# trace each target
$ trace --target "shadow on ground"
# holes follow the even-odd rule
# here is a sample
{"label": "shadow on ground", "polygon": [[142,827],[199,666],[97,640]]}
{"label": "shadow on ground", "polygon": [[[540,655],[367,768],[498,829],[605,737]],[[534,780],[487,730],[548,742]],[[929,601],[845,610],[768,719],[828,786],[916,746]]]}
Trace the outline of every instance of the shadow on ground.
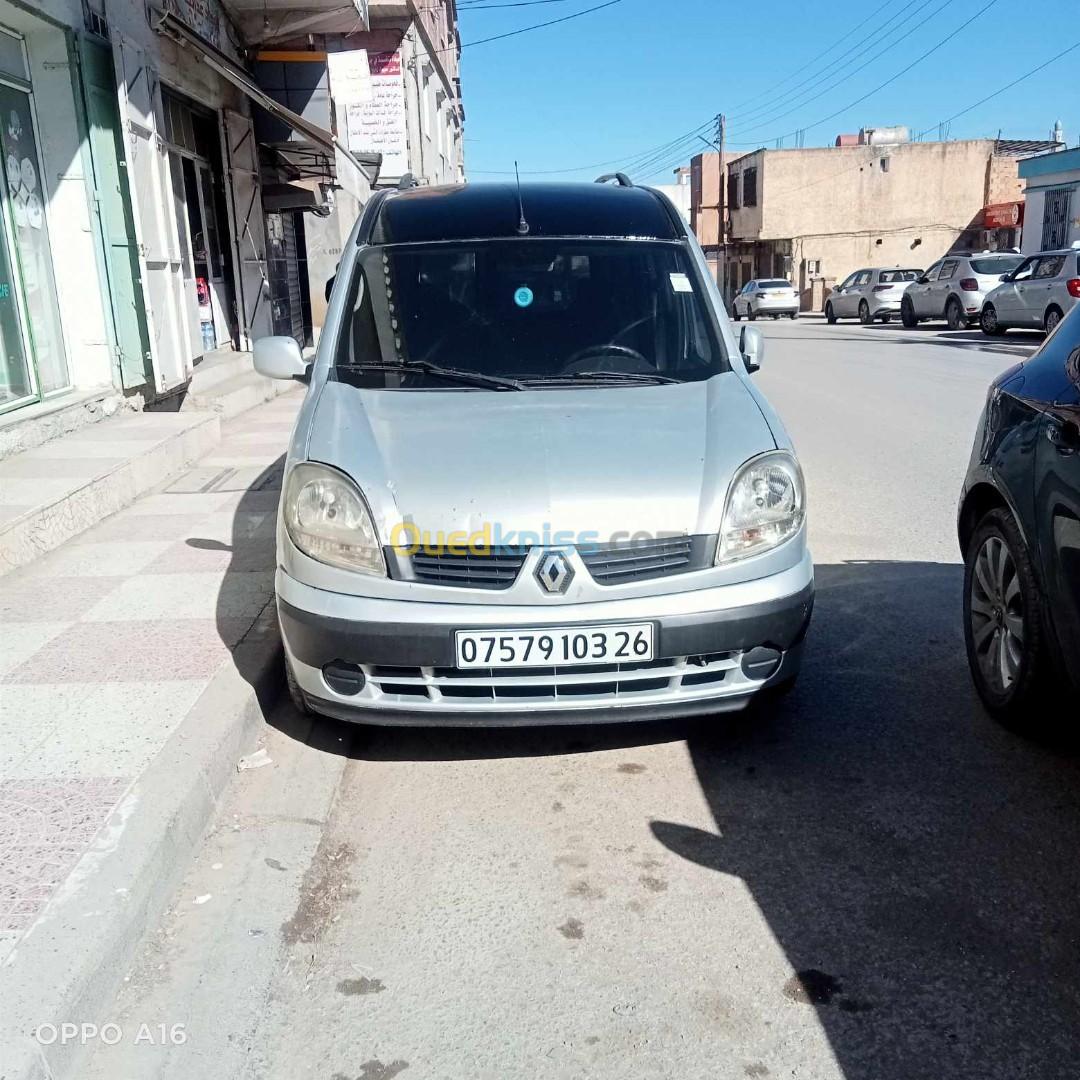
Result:
{"label": "shadow on ground", "polygon": [[669,849],[699,865],[742,879],[798,974],[783,990],[794,1004],[816,1009],[846,1080],[1043,1078],[1075,1076],[1076,1032],[1080,1030],[1080,863],[1080,761],[1074,741],[1052,748],[1023,741],[994,726],[975,702],[964,663],[958,621],[962,568],[918,563],[871,563],[818,567],[818,599],[802,681],[780,708],[735,723],[699,729],[688,742],[694,769],[715,821],[715,830],[700,830],[656,814],[651,830]]}

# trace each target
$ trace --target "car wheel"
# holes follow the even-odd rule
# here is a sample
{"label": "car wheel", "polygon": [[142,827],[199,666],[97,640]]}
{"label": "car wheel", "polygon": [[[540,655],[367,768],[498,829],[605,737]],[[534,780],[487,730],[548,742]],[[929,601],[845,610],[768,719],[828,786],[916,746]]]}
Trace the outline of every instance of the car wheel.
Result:
{"label": "car wheel", "polygon": [[1040,710],[1031,708],[1050,680],[1050,663],[1043,628],[1042,600],[1035,573],[1023,540],[1010,512],[997,508],[983,517],[969,543],[965,558],[964,595],[964,632],[969,666],[977,692],[990,713],[1012,729],[1037,729]]}
{"label": "car wheel", "polygon": [[967,322],[962,307],[955,298],[951,298],[947,303],[945,312],[946,320],[949,330],[958,331],[966,328]]}
{"label": "car wheel", "polygon": [[882,324],[889,324],[891,320],[891,313],[884,313],[880,316]]}
{"label": "car wheel", "polygon": [[903,298],[901,305],[901,322],[905,328],[911,329],[917,326],[919,321],[915,314],[913,306],[909,299]]}
{"label": "car wheel", "polygon": [[798,312],[793,312],[788,315],[790,320],[796,320],[799,316],[798,317]]}
{"label": "car wheel", "polygon": [[984,306],[980,316],[980,326],[984,334],[991,336],[1000,336],[1005,330],[999,324],[995,308],[990,303]]}
{"label": "car wheel", "polygon": [[837,319],[831,303],[826,303],[825,312],[827,323],[831,325],[836,323]]}
{"label": "car wheel", "polygon": [[1047,335],[1053,332],[1062,319],[1064,315],[1058,307],[1052,306],[1046,312],[1044,318],[1044,329]]}
{"label": "car wheel", "polygon": [[859,305],[858,312],[860,322],[864,325],[868,325],[872,323],[872,318],[869,307],[866,301],[862,300]]}
{"label": "car wheel", "polygon": [[757,314],[753,308],[752,304],[747,304],[747,317],[748,321],[756,321],[757,317]]}
{"label": "car wheel", "polygon": [[733,304],[731,314],[733,321],[738,322],[741,320],[741,315],[738,308],[736,304]]}
{"label": "car wheel", "polygon": [[299,714],[306,716],[316,715],[308,705],[297,682],[290,663],[286,656],[284,663],[287,689],[291,701]]}

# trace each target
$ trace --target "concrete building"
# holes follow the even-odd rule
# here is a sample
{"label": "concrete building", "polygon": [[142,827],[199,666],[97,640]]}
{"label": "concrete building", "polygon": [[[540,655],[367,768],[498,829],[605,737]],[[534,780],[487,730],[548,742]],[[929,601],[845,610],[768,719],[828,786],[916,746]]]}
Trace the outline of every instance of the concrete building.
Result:
{"label": "concrete building", "polygon": [[764,276],[789,278],[801,292],[804,310],[820,310],[827,290],[858,267],[884,265],[925,266],[949,250],[1013,246],[1019,236],[995,225],[988,236],[986,208],[1016,207],[1023,195],[1016,168],[1021,157],[1051,148],[1054,143],[987,140],[918,143],[881,141],[887,132],[901,138],[902,128],[861,131],[857,142],[843,137],[832,147],[753,151],[726,163],[726,189],[720,193],[718,154],[704,154],[695,166],[702,178],[697,233],[715,260],[721,288],[729,299],[750,279]]}
{"label": "concrete building", "polygon": [[0,344],[0,420],[7,443],[11,423],[44,416],[73,401],[95,396],[141,407],[176,407],[201,363],[223,351],[247,351],[256,337],[278,331],[310,344],[321,322],[325,281],[333,273],[341,243],[374,188],[411,172],[424,184],[462,176],[462,126],[455,0],[389,3],[347,0],[0,0]]}
{"label": "concrete building", "polygon": [[1024,184],[1025,220],[1022,249],[1024,254],[1070,246],[1080,242],[1080,146],[1066,150],[1030,158],[1020,163],[1019,174]]}
{"label": "concrete building", "polygon": [[672,202],[689,225],[691,218],[691,170],[689,166],[680,166],[674,170],[675,182],[670,184],[652,185],[655,189],[664,193]]}

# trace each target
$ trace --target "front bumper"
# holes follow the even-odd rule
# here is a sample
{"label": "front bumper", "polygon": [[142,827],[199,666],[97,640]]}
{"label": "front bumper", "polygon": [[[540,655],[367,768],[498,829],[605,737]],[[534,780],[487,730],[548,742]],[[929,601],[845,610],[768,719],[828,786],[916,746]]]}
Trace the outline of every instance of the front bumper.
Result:
{"label": "front bumper", "polygon": [[[652,719],[727,711],[744,707],[759,689],[785,681],[797,673],[814,595],[812,563],[808,552],[797,566],[767,578],[692,592],[552,607],[462,605],[368,598],[331,593],[305,586],[278,569],[278,611],[288,661],[304,698],[315,711],[338,718],[376,724],[471,726],[610,722]],[[460,671],[455,667],[454,634],[455,630],[607,624],[647,620],[655,623],[655,659],[649,663]],[[339,688],[342,667],[356,672],[355,692],[341,693],[327,681],[327,668]]]}

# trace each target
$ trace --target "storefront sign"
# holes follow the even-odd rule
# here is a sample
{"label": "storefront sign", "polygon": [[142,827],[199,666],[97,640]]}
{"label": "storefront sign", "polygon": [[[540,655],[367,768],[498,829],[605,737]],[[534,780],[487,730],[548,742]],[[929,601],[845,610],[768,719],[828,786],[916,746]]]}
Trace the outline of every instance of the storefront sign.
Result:
{"label": "storefront sign", "polygon": [[1022,222],[1023,214],[1023,202],[1010,202],[999,204],[992,204],[985,207],[983,214],[983,227],[987,229],[1010,228],[1016,227]]}
{"label": "storefront sign", "polygon": [[358,49],[341,52],[332,52],[327,55],[330,89],[339,116],[345,115],[344,110],[351,106],[365,104],[371,100],[372,88],[368,50]]}
{"label": "storefront sign", "polygon": [[379,179],[398,178],[408,171],[408,156],[405,90],[400,52],[367,53],[370,87],[370,96],[367,101],[350,104],[345,109],[347,146],[352,153],[380,153],[384,156]]}

